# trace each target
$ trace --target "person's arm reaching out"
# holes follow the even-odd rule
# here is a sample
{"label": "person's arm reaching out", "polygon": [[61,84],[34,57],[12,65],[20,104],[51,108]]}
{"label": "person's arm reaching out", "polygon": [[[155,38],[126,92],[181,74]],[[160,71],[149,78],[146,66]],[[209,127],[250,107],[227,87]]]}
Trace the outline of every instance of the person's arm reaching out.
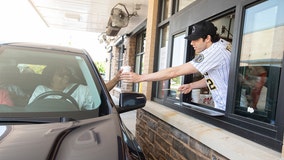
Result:
{"label": "person's arm reaching out", "polygon": [[190,74],[198,72],[198,71],[193,65],[189,63],[186,63],[179,66],[169,68],[161,70],[160,71],[148,74],[144,74],[140,75],[133,72],[129,72],[123,73],[121,75],[121,80],[125,80],[128,82],[134,82],[134,83],[138,82],[142,82],[157,81],[166,80],[177,77],[183,75]]}
{"label": "person's arm reaching out", "polygon": [[114,87],[120,80],[120,76],[122,72],[122,70],[119,70],[118,72],[113,79],[112,79],[108,82],[106,84],[107,90],[109,91],[114,88]]}

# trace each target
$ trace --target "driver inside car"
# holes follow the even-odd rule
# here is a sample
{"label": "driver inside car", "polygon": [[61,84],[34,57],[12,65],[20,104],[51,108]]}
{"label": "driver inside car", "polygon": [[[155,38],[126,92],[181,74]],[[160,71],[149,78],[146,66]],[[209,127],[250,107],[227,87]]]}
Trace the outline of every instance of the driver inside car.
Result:
{"label": "driver inside car", "polygon": [[[42,85],[38,85],[35,89],[30,99],[29,100],[29,104],[31,103],[39,96],[43,93],[50,91],[58,91],[71,95],[77,103],[80,110],[92,110],[94,105],[94,103],[90,94],[87,86],[80,84],[72,83],[72,81],[74,77],[72,76],[72,72],[68,67],[61,65],[63,66],[52,67],[48,67],[44,69],[43,74],[45,81],[46,79],[46,84]],[[45,98],[58,99],[62,98],[62,96],[54,94],[55,95],[50,95]]]}

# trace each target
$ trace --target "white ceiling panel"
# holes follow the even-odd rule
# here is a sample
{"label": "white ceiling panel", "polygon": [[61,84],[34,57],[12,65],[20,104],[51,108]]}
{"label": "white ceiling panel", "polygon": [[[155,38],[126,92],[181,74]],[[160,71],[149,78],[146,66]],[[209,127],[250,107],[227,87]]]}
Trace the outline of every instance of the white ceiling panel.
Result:
{"label": "white ceiling panel", "polygon": [[131,14],[135,11],[137,12],[137,16],[134,16],[130,18],[128,26],[120,30],[119,35],[125,34],[131,32],[136,26],[140,24],[145,20],[147,16],[148,0],[92,0],[29,0],[33,7],[48,27],[52,28],[67,29],[72,30],[92,32],[101,33],[105,32],[112,8],[117,4],[120,3],[126,6],[127,10]]}

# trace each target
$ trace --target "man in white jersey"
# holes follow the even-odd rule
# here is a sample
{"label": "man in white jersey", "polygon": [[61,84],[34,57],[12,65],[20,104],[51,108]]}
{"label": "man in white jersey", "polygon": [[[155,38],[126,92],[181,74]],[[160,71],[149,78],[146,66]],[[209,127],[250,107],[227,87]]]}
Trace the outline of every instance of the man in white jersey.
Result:
{"label": "man in white jersey", "polygon": [[229,50],[227,50],[224,40],[220,39],[219,35],[216,33],[217,29],[211,22],[204,21],[197,24],[192,27],[192,33],[184,39],[188,39],[198,55],[191,61],[182,65],[165,69],[154,73],[138,75],[138,74],[132,72],[122,73],[121,78],[122,80],[126,80],[127,82],[158,81],[170,79],[183,75],[191,74],[199,72],[204,75],[203,79],[198,81],[180,86],[178,90],[182,93],[185,94],[189,93],[192,89],[198,88],[202,88],[207,86],[210,89],[215,106],[218,109],[225,110],[226,105],[227,93],[229,71],[230,57],[231,54]]}

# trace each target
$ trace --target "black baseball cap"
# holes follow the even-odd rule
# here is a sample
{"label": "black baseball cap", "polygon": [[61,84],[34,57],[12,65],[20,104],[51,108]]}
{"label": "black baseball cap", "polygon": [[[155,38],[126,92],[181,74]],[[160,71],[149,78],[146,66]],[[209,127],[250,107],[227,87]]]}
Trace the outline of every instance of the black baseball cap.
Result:
{"label": "black baseball cap", "polygon": [[203,21],[198,23],[194,25],[193,25],[191,34],[185,37],[185,39],[187,39],[191,41],[192,40],[196,40],[200,38],[205,38],[207,35],[211,35],[209,36],[214,37],[217,33],[216,34],[217,29],[214,25],[213,23],[207,21]]}

